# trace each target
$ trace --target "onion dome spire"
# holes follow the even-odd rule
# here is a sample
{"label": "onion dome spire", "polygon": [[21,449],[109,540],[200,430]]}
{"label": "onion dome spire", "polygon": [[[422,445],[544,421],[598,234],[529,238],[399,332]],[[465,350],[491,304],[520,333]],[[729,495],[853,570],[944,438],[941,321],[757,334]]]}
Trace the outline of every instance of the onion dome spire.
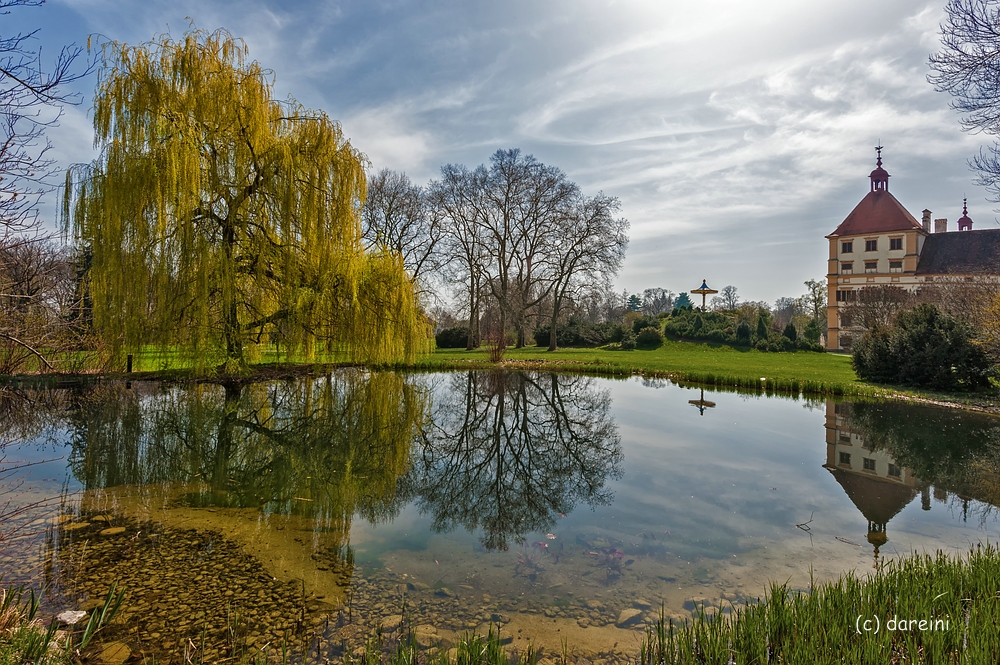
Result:
{"label": "onion dome spire", "polygon": [[876,146],[877,156],[877,168],[870,173],[871,187],[871,191],[888,191],[888,180],[890,176],[888,172],[882,167],[882,160],[881,155],[882,145]]}
{"label": "onion dome spire", "polygon": [[958,221],[958,230],[961,231],[968,230],[972,230],[973,220],[968,216],[967,205],[967,198],[963,198],[963,215]]}

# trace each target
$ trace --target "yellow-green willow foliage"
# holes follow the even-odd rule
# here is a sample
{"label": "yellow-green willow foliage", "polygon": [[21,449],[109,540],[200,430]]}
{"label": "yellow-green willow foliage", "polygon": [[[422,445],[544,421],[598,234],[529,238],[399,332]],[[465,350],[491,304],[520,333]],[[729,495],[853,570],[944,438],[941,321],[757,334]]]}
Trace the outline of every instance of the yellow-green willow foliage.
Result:
{"label": "yellow-green willow foliage", "polygon": [[269,73],[248,59],[244,44],[226,32],[192,31],[179,42],[167,36],[141,46],[106,44],[94,105],[95,141],[101,157],[68,173],[64,213],[79,242],[93,251],[93,266],[89,272],[94,324],[120,354],[148,345],[186,348],[200,367],[224,361],[232,369],[253,360],[269,342],[310,357],[320,349],[344,351],[354,361],[389,362],[409,359],[427,343],[426,327],[400,256],[362,251],[359,213],[365,194],[364,156],[343,136],[340,125],[321,112],[307,110],[294,101],[276,102]]}

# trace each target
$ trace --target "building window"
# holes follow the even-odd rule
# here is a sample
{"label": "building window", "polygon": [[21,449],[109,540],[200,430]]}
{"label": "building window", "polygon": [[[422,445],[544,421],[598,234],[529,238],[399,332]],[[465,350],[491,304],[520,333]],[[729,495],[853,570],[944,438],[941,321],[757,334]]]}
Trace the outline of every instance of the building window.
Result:
{"label": "building window", "polygon": [[889,261],[889,273],[902,273],[902,261]]}
{"label": "building window", "polygon": [[877,251],[877,239],[870,240],[865,240],[865,251],[870,252]]}
{"label": "building window", "polygon": [[853,274],[853,265],[852,261],[847,263],[841,263],[841,274]]}
{"label": "building window", "polygon": [[889,250],[903,250],[903,238],[890,238],[890,243]]}
{"label": "building window", "polygon": [[851,442],[851,437],[849,433],[844,433],[842,432],[839,434],[839,438],[840,442],[848,444],[852,443]]}
{"label": "building window", "polygon": [[899,467],[894,464],[890,463],[888,469],[888,475],[893,477],[897,477],[897,478],[901,476],[901,471],[900,467]]}
{"label": "building window", "polygon": [[850,302],[855,300],[855,292],[851,290],[836,290],[835,297],[838,302]]}
{"label": "building window", "polygon": [[853,252],[853,241],[846,241],[841,243],[841,253],[845,254]]}
{"label": "building window", "polygon": [[840,315],[840,327],[851,327],[853,324],[852,314],[848,312],[842,312]]}
{"label": "building window", "polygon": [[864,470],[875,471],[876,463],[874,459],[870,458],[863,458],[863,466]]}
{"label": "building window", "polygon": [[877,273],[877,262],[873,261],[871,262],[865,262],[865,273]]}
{"label": "building window", "polygon": [[843,465],[850,465],[851,461],[851,453],[839,452],[839,463]]}

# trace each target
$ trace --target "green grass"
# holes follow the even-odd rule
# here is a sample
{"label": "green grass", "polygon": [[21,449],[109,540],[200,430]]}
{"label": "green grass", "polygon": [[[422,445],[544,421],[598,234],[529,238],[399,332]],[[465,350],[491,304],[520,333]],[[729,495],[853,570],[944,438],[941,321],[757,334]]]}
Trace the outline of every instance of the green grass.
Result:
{"label": "green grass", "polygon": [[38,616],[40,606],[38,597],[33,590],[27,590],[21,586],[0,589],[0,665],[19,665],[23,663],[50,664],[54,665],[69,662],[69,652],[62,648],[50,649],[49,645],[55,639],[56,627],[54,623],[47,627],[43,625]]}
{"label": "green grass", "polygon": [[[599,374],[625,376],[636,374],[661,377],[694,383],[781,392],[800,392],[817,394],[856,395],[876,394],[885,391],[859,380],[851,367],[850,357],[846,355],[808,352],[770,353],[718,345],[666,340],[660,348],[623,351],[600,348],[567,348],[552,352],[534,347],[507,350],[504,366],[521,366],[558,371],[579,371]],[[492,367],[485,350],[472,351],[443,349],[418,358],[413,367],[421,369],[459,369]]]}
{"label": "green grass", "polygon": [[[950,557],[938,552],[935,556],[914,554],[891,562],[863,581],[850,574],[806,592],[791,592],[782,585],[773,585],[763,601],[732,609],[731,616],[708,617],[702,609],[694,621],[678,626],[662,618],[647,629],[640,651],[639,665],[685,665],[699,663],[733,663],[740,665],[772,663],[841,663],[864,664],[905,663],[995,663],[1000,652],[1000,553],[993,545],[976,546],[967,557]],[[890,630],[892,620],[928,620],[924,627],[908,625],[906,630]]]}
{"label": "green grass", "polygon": [[[678,382],[775,394],[865,397],[901,396],[952,404],[975,409],[996,410],[998,386],[986,393],[943,393],[870,384],[857,378],[847,354],[798,351],[774,353],[717,344],[666,339],[660,348],[622,351],[611,348],[565,348],[552,352],[534,346],[521,349],[508,349],[501,364],[491,363],[485,349],[474,350],[440,349],[418,356],[412,364],[398,363],[376,366],[377,369],[420,370],[428,371],[501,368],[584,373],[604,376],[625,377],[635,375],[670,379]],[[345,352],[319,354],[311,358],[278,352],[272,348],[265,351],[259,361],[251,366],[245,378],[264,380],[298,375],[353,364]],[[196,368],[183,352],[150,348],[136,355],[133,363],[134,379],[186,380],[211,378],[211,373]],[[27,375],[12,380],[33,384],[53,379],[53,375]],[[11,383],[11,378],[0,377],[0,383]]]}

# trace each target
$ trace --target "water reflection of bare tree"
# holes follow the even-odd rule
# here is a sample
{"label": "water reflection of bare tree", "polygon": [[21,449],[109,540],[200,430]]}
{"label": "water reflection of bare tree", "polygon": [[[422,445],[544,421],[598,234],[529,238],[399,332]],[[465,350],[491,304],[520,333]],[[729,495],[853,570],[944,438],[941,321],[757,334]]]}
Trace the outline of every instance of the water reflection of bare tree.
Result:
{"label": "water reflection of bare tree", "polygon": [[44,463],[44,459],[27,460],[12,451],[17,445],[31,441],[37,444],[54,436],[54,414],[60,413],[65,403],[65,393],[56,391],[22,390],[0,387],[0,554],[5,551],[6,543],[16,536],[24,536],[29,522],[38,510],[54,505],[55,499],[42,498],[31,492],[25,477],[31,467]]}
{"label": "water reflection of bare tree", "polygon": [[569,513],[578,502],[595,505],[611,503],[612,494],[605,482],[620,477],[623,454],[617,428],[610,415],[610,392],[597,387],[591,377],[513,372],[472,372],[452,375],[448,388],[436,391],[432,413],[409,482],[421,509],[433,515],[433,527],[444,532],[461,525],[469,530],[483,529],[482,543],[487,549],[507,548],[511,541],[523,543],[528,532],[550,530],[558,515]]}

